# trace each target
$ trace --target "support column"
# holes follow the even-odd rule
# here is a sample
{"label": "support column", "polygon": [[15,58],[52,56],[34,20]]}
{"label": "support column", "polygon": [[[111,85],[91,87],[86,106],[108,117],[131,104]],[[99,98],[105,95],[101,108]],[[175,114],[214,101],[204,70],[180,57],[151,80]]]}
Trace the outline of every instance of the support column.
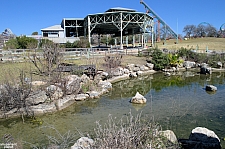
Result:
{"label": "support column", "polygon": [[91,26],[90,17],[88,15],[88,40],[90,44],[90,47],[92,47],[91,44]]}
{"label": "support column", "polygon": [[100,34],[98,34],[98,45],[100,48],[100,43],[101,37],[100,39]]}
{"label": "support column", "polygon": [[113,39],[115,40],[115,49],[117,46],[117,38]]}
{"label": "support column", "polygon": [[[64,25],[64,39],[66,37],[66,33],[65,22],[65,18],[63,19]],[[43,36],[43,31],[42,33],[42,38]]]}
{"label": "support column", "polygon": [[120,15],[120,24],[121,22],[120,27],[120,34],[121,32],[120,39],[120,49],[123,49],[123,26],[122,13],[120,13],[121,17]]}
{"label": "support column", "polygon": [[152,41],[151,45],[152,43],[152,47],[154,47],[154,21],[152,21],[151,31],[152,37],[151,39]]}
{"label": "support column", "polygon": [[132,29],[132,33],[133,41],[133,47],[135,47],[135,40],[134,29]]}
{"label": "support column", "polygon": [[126,36],[126,45],[128,48],[128,36]]}

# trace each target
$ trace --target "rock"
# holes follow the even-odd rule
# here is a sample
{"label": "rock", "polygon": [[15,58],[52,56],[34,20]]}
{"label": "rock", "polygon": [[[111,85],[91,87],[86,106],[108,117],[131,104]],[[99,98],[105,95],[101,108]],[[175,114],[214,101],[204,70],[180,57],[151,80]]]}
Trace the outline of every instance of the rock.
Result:
{"label": "rock", "polygon": [[141,66],[140,67],[140,71],[145,71],[145,66],[143,65]]}
{"label": "rock", "polygon": [[81,78],[80,78],[76,75],[70,75],[65,78],[67,80],[66,87],[66,93],[67,95],[75,93],[78,93],[80,91],[81,87],[80,82],[81,82]]}
{"label": "rock", "polygon": [[136,75],[137,74],[139,76],[143,75],[143,71],[137,71]]}
{"label": "rock", "polygon": [[113,76],[121,76],[125,73],[123,73],[123,68],[119,67],[117,68],[113,71]]}
{"label": "rock", "polygon": [[32,80],[31,85],[38,86],[44,85],[48,82],[40,81],[33,81]]}
{"label": "rock", "polygon": [[82,101],[89,97],[89,95],[87,94],[78,94],[75,96],[75,100],[78,101]]}
{"label": "rock", "polygon": [[171,76],[171,73],[167,72],[166,71],[165,76]]}
{"label": "rock", "polygon": [[91,91],[86,93],[90,96],[88,97],[92,99],[96,98],[100,98],[100,93],[96,91]]}
{"label": "rock", "polygon": [[106,72],[102,72],[101,74],[101,78],[102,80],[106,80],[109,76],[110,75]]}
{"label": "rock", "polygon": [[178,141],[176,136],[173,131],[169,130],[164,130],[166,131],[159,131],[160,135],[164,136],[165,137],[171,142],[174,144],[178,143],[176,142]]}
{"label": "rock", "polygon": [[[189,138],[191,140],[199,141],[208,142],[215,142],[213,141],[218,142],[216,141],[220,142],[220,140],[217,135],[213,131],[203,127],[195,127],[197,128],[193,129]],[[203,135],[205,136],[202,136]]]}
{"label": "rock", "polygon": [[131,72],[129,75],[129,77],[137,77],[137,76],[136,72]]}
{"label": "rock", "polygon": [[183,66],[186,68],[192,68],[196,67],[196,63],[194,62],[188,61],[184,61]]}
{"label": "rock", "polygon": [[130,71],[134,71],[133,70],[135,66],[134,64],[129,64],[125,67]]}
{"label": "rock", "polygon": [[133,72],[137,72],[140,71],[140,67],[134,67],[133,70]]}
{"label": "rock", "polygon": [[182,139],[178,141],[181,143],[182,143],[182,147],[185,149],[221,149],[220,140],[216,134],[212,131],[206,128],[202,127],[195,127],[197,128],[193,129],[189,137],[189,139]]}
{"label": "rock", "polygon": [[59,110],[63,109],[67,107],[75,102],[75,95],[68,95],[62,98],[57,100],[56,102],[56,106],[57,110]]}
{"label": "rock", "polygon": [[51,85],[46,88],[46,93],[51,99],[52,100],[56,100],[62,97],[63,95],[62,89],[54,85]]}
{"label": "rock", "polygon": [[207,90],[205,91],[217,91],[217,87],[212,85],[207,85],[205,89]]}
{"label": "rock", "polygon": [[72,146],[71,145],[71,149],[90,149],[93,147],[91,147],[94,143],[93,139],[91,139],[87,137],[80,137],[82,138],[78,139],[76,143]]}
{"label": "rock", "polygon": [[80,81],[86,84],[86,83],[90,82],[90,78],[85,74],[84,74],[80,77]]}
{"label": "rock", "polygon": [[123,74],[129,74],[130,71],[128,69],[124,68],[123,72],[125,73]]}
{"label": "rock", "polygon": [[26,99],[29,104],[31,105],[35,105],[40,104],[45,102],[48,98],[45,91],[40,91],[33,93]]}
{"label": "rock", "polygon": [[208,64],[203,63],[202,65],[201,63],[200,70],[200,74],[211,74],[212,73],[211,69],[212,68],[208,66]]}
{"label": "rock", "polygon": [[30,106],[30,108],[34,113],[35,114],[44,114],[45,113],[57,111],[57,109],[54,102],[53,102],[49,104],[46,103],[33,106]]}
{"label": "rock", "polygon": [[107,89],[108,90],[112,89],[112,84],[110,82],[106,81],[99,81],[98,85],[103,89]]}
{"label": "rock", "polygon": [[221,69],[222,69],[222,65],[223,66],[222,62],[217,62],[217,67]]}
{"label": "rock", "polygon": [[151,70],[153,70],[154,66],[154,64],[150,63],[146,63],[146,66]]}
{"label": "rock", "polygon": [[131,98],[133,99],[130,100],[131,103],[143,104],[147,102],[146,98],[138,92],[137,92],[135,96]]}

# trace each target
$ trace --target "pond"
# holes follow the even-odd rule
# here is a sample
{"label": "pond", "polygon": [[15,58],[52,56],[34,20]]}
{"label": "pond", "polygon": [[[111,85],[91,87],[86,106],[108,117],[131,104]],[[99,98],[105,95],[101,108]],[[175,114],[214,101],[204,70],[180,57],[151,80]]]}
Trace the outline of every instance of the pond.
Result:
{"label": "pond", "polygon": [[[57,136],[57,133],[50,127],[54,127],[59,133],[64,134],[70,130],[71,133],[76,133],[78,138],[80,135],[78,131],[84,134],[92,133],[97,121],[104,123],[108,118],[109,113],[110,114],[119,120],[122,116],[127,114],[131,111],[133,115],[139,114],[140,112],[144,115],[147,114],[154,118],[154,121],[160,123],[162,126],[163,130],[170,129],[174,131],[178,138],[188,138],[191,130],[198,126],[205,127],[215,132],[221,140],[221,144],[225,146],[224,137],[225,139],[225,73],[221,72],[213,72],[212,75],[201,75],[196,72],[191,72],[187,71],[168,77],[162,73],[158,73],[150,75],[122,81],[113,84],[113,89],[108,93],[104,95],[99,99],[94,99],[86,101],[78,102],[71,106],[61,111],[54,113],[44,115],[39,117],[43,122],[42,126],[34,123],[22,122],[21,118],[16,118],[4,120],[1,120],[0,127],[0,136],[7,134],[11,134],[15,140],[28,142],[34,144],[43,144],[47,142],[47,135]],[[129,102],[130,99],[138,92],[147,98],[147,103],[143,105],[136,105]],[[204,87],[209,84],[216,86],[218,90],[214,93],[206,92]]]}

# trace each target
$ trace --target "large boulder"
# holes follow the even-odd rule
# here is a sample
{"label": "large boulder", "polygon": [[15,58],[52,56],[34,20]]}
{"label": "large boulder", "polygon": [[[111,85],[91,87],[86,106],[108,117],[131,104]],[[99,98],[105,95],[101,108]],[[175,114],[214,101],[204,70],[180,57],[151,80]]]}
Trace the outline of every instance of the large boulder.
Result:
{"label": "large boulder", "polygon": [[63,92],[61,88],[55,85],[51,85],[46,88],[46,93],[50,98],[52,100],[56,100],[62,97],[63,96]]}
{"label": "large boulder", "polygon": [[193,129],[189,137],[189,139],[181,139],[180,141],[184,149],[221,149],[220,140],[216,134],[213,131],[203,127],[195,127],[197,128]]}
{"label": "large boulder", "polygon": [[81,78],[76,75],[70,75],[65,78],[67,80],[66,87],[66,94],[70,95],[68,94],[78,93],[80,91],[81,87],[80,82],[81,82]]}
{"label": "large boulder", "polygon": [[176,144],[178,141],[176,136],[173,131],[169,130],[164,130],[166,131],[159,131],[160,135],[161,135],[166,138],[169,140],[167,141],[173,142],[171,143]]}
{"label": "large boulder", "polygon": [[204,63],[202,65],[201,63],[200,70],[200,74],[211,74],[212,73],[211,69],[212,68],[207,65],[209,64]]}
{"label": "large boulder", "polygon": [[50,103],[48,103],[40,104],[32,106],[30,106],[30,108],[34,113],[35,114],[42,114],[50,112],[53,112],[57,110],[56,106],[54,102]]}
{"label": "large boulder", "polygon": [[72,146],[71,145],[71,149],[91,149],[93,144],[94,144],[94,143],[93,139],[91,139],[87,137],[82,137],[78,139],[76,143]]}
{"label": "large boulder", "polygon": [[137,92],[135,96],[131,98],[133,99],[130,100],[131,103],[142,104],[146,103],[147,101],[147,99],[142,95],[138,92]]}
{"label": "large boulder", "polygon": [[63,98],[57,100],[56,102],[56,106],[57,110],[60,110],[65,108],[69,106],[75,102],[75,95],[66,95],[68,96],[64,96]]}
{"label": "large boulder", "polygon": [[44,103],[48,98],[45,91],[38,91],[33,93],[26,99],[29,104],[31,105],[35,105]]}
{"label": "large boulder", "polygon": [[217,87],[212,85],[207,85],[205,89],[207,90],[205,91],[213,91],[213,92],[217,91]]}
{"label": "large boulder", "polygon": [[90,82],[90,78],[85,74],[83,74],[80,78],[81,80],[80,81],[86,84],[86,83]]}

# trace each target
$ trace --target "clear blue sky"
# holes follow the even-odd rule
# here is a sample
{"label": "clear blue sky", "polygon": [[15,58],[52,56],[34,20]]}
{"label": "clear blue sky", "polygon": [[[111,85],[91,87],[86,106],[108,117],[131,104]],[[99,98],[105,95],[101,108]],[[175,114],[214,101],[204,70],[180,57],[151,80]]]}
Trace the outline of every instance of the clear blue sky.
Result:
{"label": "clear blue sky", "polygon": [[[6,28],[10,28],[14,34],[19,35],[29,35],[36,31],[41,35],[41,29],[44,28],[55,25],[60,24],[63,18],[83,18],[87,16],[87,14],[102,13],[110,8],[117,7],[122,7],[134,9],[140,12],[145,12],[144,6],[140,4],[140,0],[1,0],[0,3],[1,6],[0,11],[0,33],[4,31]],[[182,34],[183,29],[185,25],[197,25],[202,22],[206,22],[211,24],[218,29],[219,29],[222,24],[225,23],[225,16],[224,18],[225,10],[225,0],[144,0],[172,29],[180,34]]]}

